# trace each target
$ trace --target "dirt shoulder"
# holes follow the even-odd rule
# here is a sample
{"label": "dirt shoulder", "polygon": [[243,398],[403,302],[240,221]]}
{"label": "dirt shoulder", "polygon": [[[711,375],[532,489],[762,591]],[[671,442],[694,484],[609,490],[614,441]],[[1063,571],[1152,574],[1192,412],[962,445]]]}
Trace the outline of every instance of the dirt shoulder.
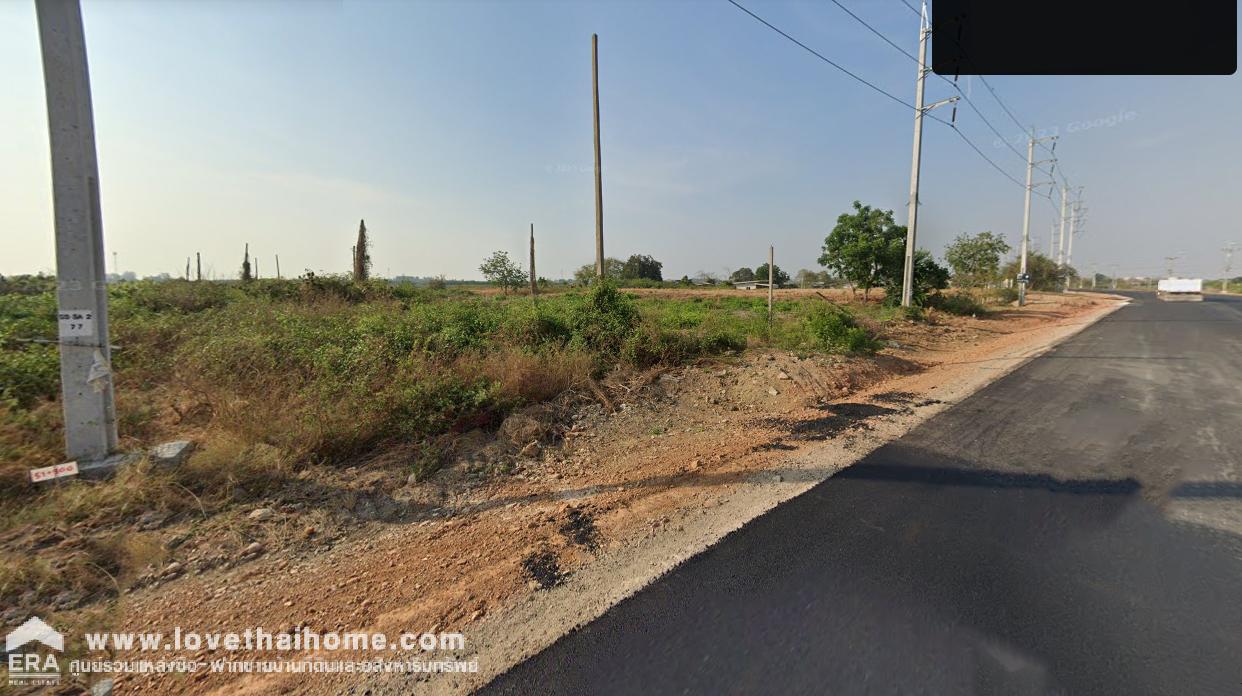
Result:
{"label": "dirt shoulder", "polygon": [[[619,376],[594,394],[576,395],[510,419],[498,434],[522,450],[504,474],[486,469],[488,438],[464,445],[462,458],[427,484],[411,485],[383,473],[382,462],[354,471],[360,521],[333,528],[331,543],[313,542],[323,535],[293,511],[277,507],[246,523],[284,529],[282,537],[304,541],[257,552],[243,563],[153,584],[123,597],[112,630],[267,630],[464,632],[467,647],[452,657],[478,662],[479,672],[418,680],[408,675],[372,675],[363,680],[372,693],[418,691],[456,693],[474,689],[770,508],[806,490],[1120,305],[1112,298],[1036,294],[1029,306],[976,318],[939,316],[937,321],[889,327],[890,346],[873,358],[803,356],[782,352],[755,352],[672,370]],[[129,674],[117,680],[117,693],[205,693],[338,692],[358,687],[360,675],[214,675],[208,670],[186,677]],[[374,519],[384,500],[417,501],[419,514],[393,523]],[[226,656],[204,649],[192,657],[206,661]],[[274,658],[234,652],[228,659]]]}

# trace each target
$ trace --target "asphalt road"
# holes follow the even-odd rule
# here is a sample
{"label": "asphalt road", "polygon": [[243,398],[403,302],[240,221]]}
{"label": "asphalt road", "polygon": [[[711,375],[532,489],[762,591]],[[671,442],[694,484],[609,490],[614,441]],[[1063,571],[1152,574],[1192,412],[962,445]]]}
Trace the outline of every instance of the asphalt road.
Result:
{"label": "asphalt road", "polygon": [[1218,297],[1199,303],[1163,303],[1148,293],[831,479],[755,520],[601,616],[495,680],[484,693],[592,694],[857,693],[880,694],[1242,694],[1242,542],[1220,527],[1176,521],[1178,505],[1205,502],[1219,506],[1204,521],[1236,511],[1242,492],[1238,464],[1242,457],[1242,302]]}

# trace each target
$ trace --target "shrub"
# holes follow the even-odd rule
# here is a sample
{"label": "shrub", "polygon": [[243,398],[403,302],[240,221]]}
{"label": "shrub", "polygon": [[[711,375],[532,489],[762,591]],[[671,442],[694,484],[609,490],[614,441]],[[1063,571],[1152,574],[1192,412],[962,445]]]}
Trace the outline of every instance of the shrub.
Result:
{"label": "shrub", "polygon": [[835,352],[858,353],[874,352],[878,347],[878,341],[865,329],[857,324],[853,317],[843,310],[825,305],[816,305],[804,319],[804,328],[818,347]]}
{"label": "shrub", "polygon": [[524,305],[510,306],[510,312],[502,328],[503,335],[513,344],[524,347],[534,349],[552,345],[562,346],[572,339],[573,334],[568,320],[563,314],[552,309],[548,303],[528,303]]}
{"label": "shrub", "polygon": [[996,304],[1005,305],[1012,304],[1018,300],[1018,289],[1011,287],[998,287],[992,293],[992,302]]}
{"label": "shrub", "polygon": [[931,296],[928,301],[928,306],[950,314],[965,316],[972,316],[986,313],[986,308],[973,294],[962,292],[957,293],[937,293]]}
{"label": "shrub", "polygon": [[0,350],[0,402],[9,402],[21,409],[28,409],[40,400],[54,398],[59,390],[59,357],[55,346],[36,344],[29,344],[24,349],[8,350]]}
{"label": "shrub", "polygon": [[569,325],[572,336],[572,343],[605,356],[616,356],[638,322],[639,314],[631,299],[620,292],[612,282],[606,281],[594,285],[585,295],[577,298],[569,314]]}

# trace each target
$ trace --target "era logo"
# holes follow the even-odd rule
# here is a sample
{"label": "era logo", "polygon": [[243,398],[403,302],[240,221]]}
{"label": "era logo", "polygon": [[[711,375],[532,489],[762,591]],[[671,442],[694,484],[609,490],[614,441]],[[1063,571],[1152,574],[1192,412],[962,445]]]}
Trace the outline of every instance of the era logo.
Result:
{"label": "era logo", "polygon": [[5,637],[5,646],[10,685],[31,686],[54,686],[60,682],[60,668],[55,656],[51,654],[42,656],[37,653],[17,653],[13,651],[32,643],[40,644],[55,651],[63,651],[63,635],[37,617],[32,617]]}

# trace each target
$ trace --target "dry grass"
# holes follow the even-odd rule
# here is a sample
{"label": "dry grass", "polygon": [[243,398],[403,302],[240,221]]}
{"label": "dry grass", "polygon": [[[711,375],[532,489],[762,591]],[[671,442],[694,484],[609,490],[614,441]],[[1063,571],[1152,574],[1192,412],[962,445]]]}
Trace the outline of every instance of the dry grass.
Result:
{"label": "dry grass", "polygon": [[[513,409],[549,401],[568,390],[588,391],[596,378],[619,365],[652,368],[743,349],[748,339],[772,345],[819,346],[806,330],[808,311],[823,300],[808,293],[782,293],[775,329],[768,324],[763,299],[729,292],[627,295],[605,286],[589,291],[500,298],[456,291],[395,290],[377,285],[358,286],[331,278],[238,285],[176,282],[119,286],[110,301],[116,342],[125,347],[115,355],[120,438],[124,449],[135,452],[164,440],[192,439],[200,446],[188,461],[174,470],[130,465],[108,482],[68,481],[37,489],[27,481],[28,469],[61,461],[61,416],[53,385],[32,378],[54,369],[54,354],[25,352],[27,344],[5,340],[20,335],[54,334],[49,295],[0,296],[0,367],[15,375],[30,370],[20,397],[0,401],[0,599],[15,600],[31,588],[44,600],[64,591],[91,597],[116,594],[164,556],[154,538],[133,529],[147,513],[209,518],[246,502],[277,496],[308,468],[341,468],[383,459],[384,452],[407,452],[387,463],[424,479],[436,471],[456,432],[497,425]],[[31,539],[50,534],[62,538],[31,553]]]}
{"label": "dry grass", "polygon": [[594,358],[587,353],[571,350],[548,351],[536,353],[518,350],[492,352],[481,356],[460,360],[455,367],[461,375],[479,375],[500,385],[497,394],[503,401],[513,403],[534,403],[549,400],[564,391],[585,384],[590,377],[595,364]]}

